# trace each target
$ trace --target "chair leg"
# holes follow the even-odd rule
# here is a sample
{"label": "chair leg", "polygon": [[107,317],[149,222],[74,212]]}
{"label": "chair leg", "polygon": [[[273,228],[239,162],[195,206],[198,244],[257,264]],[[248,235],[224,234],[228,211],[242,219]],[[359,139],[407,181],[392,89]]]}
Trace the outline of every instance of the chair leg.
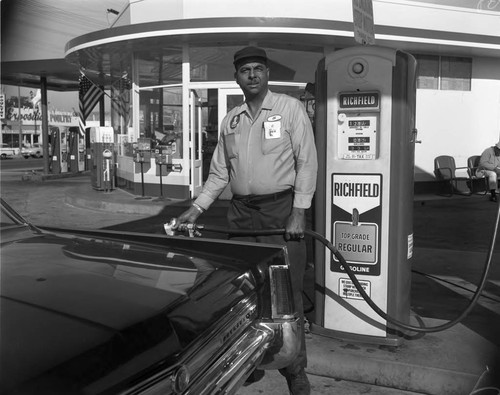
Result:
{"label": "chair leg", "polygon": [[472,194],[470,190],[468,191],[462,190],[464,189],[459,188],[459,182],[465,183],[466,188],[467,186],[466,181],[464,180],[456,180],[456,179],[451,182],[450,182],[452,186],[452,194],[462,195],[465,196],[469,196]]}
{"label": "chair leg", "polygon": [[437,195],[446,197],[450,197],[453,196],[453,185],[451,181],[452,180],[439,180],[438,185],[438,190]]}

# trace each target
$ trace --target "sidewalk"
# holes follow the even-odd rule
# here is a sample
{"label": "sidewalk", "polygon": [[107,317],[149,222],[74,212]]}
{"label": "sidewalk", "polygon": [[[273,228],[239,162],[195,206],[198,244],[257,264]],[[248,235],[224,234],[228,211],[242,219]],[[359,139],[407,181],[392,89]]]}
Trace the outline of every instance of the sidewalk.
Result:
{"label": "sidewalk", "polygon": [[[332,383],[355,382],[374,387],[373,394],[397,394],[466,395],[470,393],[487,367],[494,367],[499,354],[498,347],[459,323],[449,330],[405,339],[399,348],[355,343],[329,338],[313,333],[308,336],[307,343],[309,363],[307,371],[314,376],[313,387],[318,394],[336,393],[347,395],[362,392],[336,392]],[[39,182],[10,183],[3,185],[2,196],[15,199],[16,203],[10,203],[20,211],[43,210],[38,216],[39,221],[45,216],[45,224],[53,226],[64,226],[54,221],[55,216],[67,221],[66,215],[56,215],[51,210],[57,211],[66,210],[62,205],[69,206],[72,224],[66,223],[66,227],[91,225],[96,228],[103,227],[133,219],[179,212],[188,206],[190,202],[174,200],[136,199],[135,195],[119,189],[107,193],[92,189],[89,178],[85,176]],[[219,201],[209,210],[211,214],[210,221],[221,221],[218,223],[205,223],[213,225],[223,224],[227,202]],[[417,196],[416,200],[425,204],[435,199],[448,199],[455,216],[460,215],[460,197],[453,199],[430,196]],[[265,379],[241,390],[240,395],[267,393]],[[443,323],[438,320],[422,318],[427,327]],[[320,376],[336,379],[327,384],[320,380]],[[380,392],[384,387],[388,387],[387,392]],[[412,324],[416,324],[416,319],[412,316]]]}

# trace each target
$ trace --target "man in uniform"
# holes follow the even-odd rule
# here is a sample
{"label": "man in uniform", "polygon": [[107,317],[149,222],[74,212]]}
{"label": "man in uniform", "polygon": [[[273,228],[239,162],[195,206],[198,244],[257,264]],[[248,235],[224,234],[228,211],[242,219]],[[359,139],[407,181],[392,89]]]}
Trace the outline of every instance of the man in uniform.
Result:
{"label": "man in uniform", "polygon": [[235,229],[259,230],[284,228],[286,234],[237,239],[277,244],[286,244],[290,260],[290,266],[295,303],[301,315],[301,351],[297,359],[288,367],[280,371],[286,379],[292,395],[310,395],[310,385],[304,370],[307,363],[304,334],[302,292],[306,258],[306,247],[303,239],[306,222],[306,211],[310,206],[316,185],[317,169],[317,158],[312,127],[304,106],[300,101],[287,95],[274,93],[268,89],[269,72],[267,54],[263,49],[255,47],[245,47],[234,54],[235,78],[245,97],[245,102],[231,110],[222,121],[220,138],[212,159],[209,176],[200,195],[188,209],[177,218],[177,224],[192,223],[215,201],[229,183],[233,196],[228,212],[229,227]]}

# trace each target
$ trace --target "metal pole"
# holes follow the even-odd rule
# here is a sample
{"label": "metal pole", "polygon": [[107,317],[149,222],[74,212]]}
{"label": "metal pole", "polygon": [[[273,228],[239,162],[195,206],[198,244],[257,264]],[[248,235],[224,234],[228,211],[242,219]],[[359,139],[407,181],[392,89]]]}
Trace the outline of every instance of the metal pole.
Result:
{"label": "metal pole", "polygon": [[18,144],[19,148],[19,152],[21,152],[22,148],[22,127],[21,108],[21,98],[20,87],[18,84],[18,111],[19,131],[19,140]]}
{"label": "metal pole", "polygon": [[163,199],[163,192],[162,175],[162,166],[161,162],[159,166],[160,174],[160,198]]}
{"label": "metal pole", "polygon": [[159,165],[158,163],[159,168],[160,186],[160,196],[154,201],[160,201],[164,200],[163,191],[162,174],[162,167],[163,163],[160,161]]}
{"label": "metal pole", "polygon": [[41,77],[41,93],[42,115],[42,138],[43,160],[43,173],[48,175],[49,171],[49,159],[50,161],[49,154],[48,144],[49,138],[48,115],[47,86],[47,81],[46,77]]}
{"label": "metal pole", "polygon": [[[105,126],[105,108],[104,95],[102,95],[99,101],[99,112],[100,122],[100,126]],[[101,85],[99,88],[104,92],[105,87]]]}
{"label": "metal pole", "polygon": [[143,168],[144,158],[141,158],[140,162],[141,172],[141,180],[142,196],[134,198],[137,200],[142,200],[151,199],[151,197],[147,196],[145,196],[144,176],[144,172]]}

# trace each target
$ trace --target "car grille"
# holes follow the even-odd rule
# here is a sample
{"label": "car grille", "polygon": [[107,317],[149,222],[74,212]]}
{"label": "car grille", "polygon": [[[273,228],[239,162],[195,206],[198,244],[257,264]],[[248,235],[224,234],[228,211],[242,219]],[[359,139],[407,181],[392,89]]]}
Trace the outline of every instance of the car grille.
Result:
{"label": "car grille", "polygon": [[289,270],[288,266],[284,265],[273,265],[269,267],[272,304],[272,311],[273,319],[289,319],[295,313],[292,290],[290,284],[291,284]]}

